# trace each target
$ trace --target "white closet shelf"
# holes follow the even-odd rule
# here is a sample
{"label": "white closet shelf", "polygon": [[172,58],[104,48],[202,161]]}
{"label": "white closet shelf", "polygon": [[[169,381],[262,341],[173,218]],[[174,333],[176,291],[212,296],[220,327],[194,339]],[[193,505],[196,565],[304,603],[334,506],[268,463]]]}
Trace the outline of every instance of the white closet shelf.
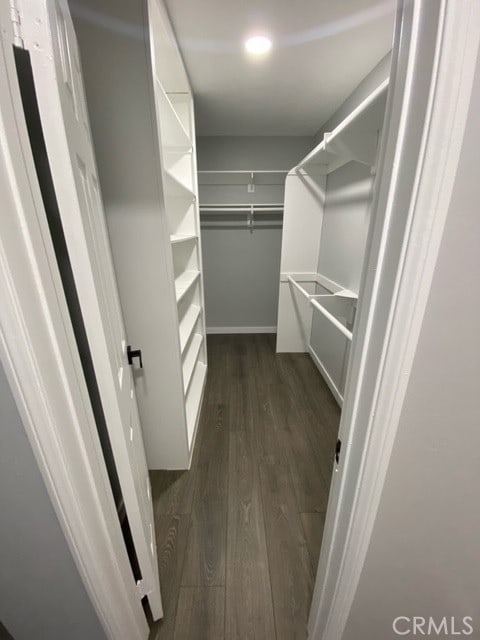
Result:
{"label": "white closet shelf", "polygon": [[162,144],[167,151],[183,153],[191,152],[193,146],[189,136],[180,120],[172,103],[163,88],[161,83],[155,77],[156,93],[160,118],[159,124],[161,132]]}
{"label": "white closet shelf", "polygon": [[179,198],[186,199],[192,202],[196,200],[195,194],[172,173],[165,168],[164,174],[166,178],[166,185],[165,185],[167,196],[175,198]]}
{"label": "white closet shelf", "polygon": [[176,299],[178,303],[196,282],[200,275],[200,271],[196,270],[189,271],[185,271],[175,279]]}
{"label": "white closet shelf", "polygon": [[197,305],[191,304],[181,320],[180,319],[179,328],[180,344],[182,355],[191,336],[200,315],[201,311],[201,307]]}
{"label": "white closet shelf", "polygon": [[194,334],[189,344],[184,356],[183,369],[184,393],[186,395],[188,391],[190,383],[191,383],[194,369],[197,362],[198,357],[203,340],[203,336],[200,334]]}
{"label": "white closet shelf", "polygon": [[174,245],[190,241],[196,241],[198,238],[197,234],[173,234],[171,235],[170,236],[170,241],[172,245]]}
{"label": "white closet shelf", "polygon": [[186,409],[186,414],[188,441],[188,445],[190,450],[194,438],[195,428],[198,422],[198,417],[203,390],[205,382],[207,367],[203,362],[197,361],[187,395],[185,407]]}
{"label": "white closet shelf", "polygon": [[284,184],[288,170],[278,170],[199,170],[198,173],[199,184],[204,185],[226,185],[226,186],[255,184],[256,185],[280,185]]}
{"label": "white closet shelf", "polygon": [[297,283],[315,283],[327,289],[330,293],[340,297],[347,298],[354,300],[358,300],[358,294],[353,291],[343,287],[341,285],[320,273],[312,272],[282,272],[280,276],[280,282],[287,283],[291,277]]}
{"label": "white closet shelf", "polygon": [[308,173],[309,168],[314,167],[317,172],[327,174],[337,169],[352,160],[371,166],[375,163],[378,142],[377,135],[382,126],[389,83],[388,79],[383,82],[331,132],[325,133],[323,139],[292,171],[297,173],[303,171]]}

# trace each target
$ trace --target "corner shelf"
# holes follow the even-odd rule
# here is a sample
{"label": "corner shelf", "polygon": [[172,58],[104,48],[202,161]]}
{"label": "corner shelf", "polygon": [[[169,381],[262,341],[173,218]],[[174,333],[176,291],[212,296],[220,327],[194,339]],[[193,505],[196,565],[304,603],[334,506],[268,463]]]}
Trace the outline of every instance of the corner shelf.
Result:
{"label": "corner shelf", "polygon": [[200,275],[200,271],[187,271],[183,273],[175,279],[175,283],[176,299],[178,303],[195,283]]}
{"label": "corner shelf", "polygon": [[177,177],[172,174],[169,170],[165,169],[163,173],[166,179],[166,182],[165,186],[167,194],[166,193],[167,197],[177,198],[181,198],[186,199],[192,202],[196,201],[196,197],[192,190],[182,183]]}
{"label": "corner shelf", "polygon": [[173,234],[171,235],[170,236],[170,241],[172,245],[178,244],[191,241],[196,241],[198,238],[197,234]]}
{"label": "corner shelf", "polygon": [[196,365],[200,350],[203,340],[203,336],[199,334],[194,334],[184,355],[183,370],[184,394],[187,394],[195,366]]}
{"label": "corner shelf", "polygon": [[186,346],[191,336],[199,317],[201,313],[201,307],[195,304],[191,304],[183,317],[180,321],[179,326],[180,345],[181,353],[183,354]]}
{"label": "corner shelf", "polygon": [[197,423],[198,424],[200,405],[206,378],[207,366],[202,361],[197,361],[193,374],[190,386],[187,394],[186,403],[186,416],[187,426],[188,446],[191,448],[194,438]]}
{"label": "corner shelf", "polygon": [[177,114],[175,109],[159,81],[155,77],[155,85],[157,102],[159,114],[159,122],[163,148],[168,151],[183,152],[190,152],[192,149],[192,143]]}

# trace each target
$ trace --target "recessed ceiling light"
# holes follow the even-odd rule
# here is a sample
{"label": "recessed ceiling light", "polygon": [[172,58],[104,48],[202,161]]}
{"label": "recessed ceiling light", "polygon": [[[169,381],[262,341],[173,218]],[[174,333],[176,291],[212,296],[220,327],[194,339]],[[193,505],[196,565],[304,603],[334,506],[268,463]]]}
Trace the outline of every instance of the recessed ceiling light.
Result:
{"label": "recessed ceiling light", "polygon": [[262,55],[267,53],[271,49],[272,45],[272,41],[268,37],[264,36],[255,36],[247,39],[245,43],[245,49],[250,53],[256,55]]}

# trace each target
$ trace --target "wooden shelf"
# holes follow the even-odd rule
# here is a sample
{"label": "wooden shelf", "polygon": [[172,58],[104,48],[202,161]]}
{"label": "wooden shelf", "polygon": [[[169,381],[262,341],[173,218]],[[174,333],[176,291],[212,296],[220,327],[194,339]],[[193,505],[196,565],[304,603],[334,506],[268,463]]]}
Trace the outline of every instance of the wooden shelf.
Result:
{"label": "wooden shelf", "polygon": [[165,92],[160,82],[155,77],[155,84],[159,113],[159,123],[162,145],[165,150],[184,153],[192,151],[192,143],[169,98]]}
{"label": "wooden shelf", "polygon": [[194,334],[184,355],[183,368],[183,374],[184,394],[187,394],[197,360],[203,340],[203,336],[200,334]]}
{"label": "wooden shelf", "polygon": [[195,368],[186,400],[186,417],[187,423],[188,445],[190,450],[193,442],[196,426],[198,424],[198,420],[201,400],[206,377],[207,366],[202,362],[198,361]]}
{"label": "wooden shelf", "polygon": [[201,311],[201,307],[197,305],[191,304],[181,320],[179,324],[180,344],[181,350],[182,355],[198,320]]}
{"label": "wooden shelf", "polygon": [[187,292],[195,283],[200,276],[200,272],[196,270],[195,271],[187,271],[183,273],[175,279],[176,300],[179,302]]}
{"label": "wooden shelf", "polygon": [[196,241],[198,238],[197,234],[172,234],[170,237],[170,241],[172,245],[178,244],[190,241]]}

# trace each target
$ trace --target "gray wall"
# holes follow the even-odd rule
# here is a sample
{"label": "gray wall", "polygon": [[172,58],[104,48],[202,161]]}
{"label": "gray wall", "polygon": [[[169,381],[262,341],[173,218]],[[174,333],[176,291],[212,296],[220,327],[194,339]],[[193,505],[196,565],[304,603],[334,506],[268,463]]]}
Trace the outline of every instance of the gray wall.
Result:
{"label": "gray wall", "polygon": [[[480,219],[478,212],[480,185],[478,178],[478,146],[480,138],[480,65],[477,65],[475,91],[452,199],[424,319],[383,492],[368,552],[343,640],[362,640],[399,638],[392,632],[392,620],[398,616],[434,616],[438,621],[444,616],[457,616],[457,631],[464,615],[474,617],[472,640],[480,639],[480,517],[479,498],[480,476],[480,405],[478,398],[480,376],[479,299],[478,270],[480,250]],[[440,634],[439,638],[453,637]]]}
{"label": "gray wall", "polygon": [[[245,227],[244,216],[238,220],[236,228],[211,228],[202,230],[202,246],[207,327],[276,327],[277,318],[281,244],[281,228],[256,227],[252,233]],[[248,169],[290,169],[313,147],[313,140],[309,137],[198,137],[197,142],[198,168],[203,170]],[[246,186],[238,187],[222,187],[200,186],[200,202],[284,202],[284,185],[262,186],[257,186],[255,195],[248,194]]]}
{"label": "gray wall", "polygon": [[316,137],[319,142],[323,137],[323,133],[331,131],[361,102],[378,86],[389,77],[391,61],[391,52],[389,52],[359,84],[356,88],[335,112],[320,128]]}
{"label": "gray wall", "polygon": [[36,638],[52,640],[102,640],[105,635],[81,580],[69,550],[41,476],[3,369],[0,364],[0,598],[0,619],[12,636],[17,640]]}

